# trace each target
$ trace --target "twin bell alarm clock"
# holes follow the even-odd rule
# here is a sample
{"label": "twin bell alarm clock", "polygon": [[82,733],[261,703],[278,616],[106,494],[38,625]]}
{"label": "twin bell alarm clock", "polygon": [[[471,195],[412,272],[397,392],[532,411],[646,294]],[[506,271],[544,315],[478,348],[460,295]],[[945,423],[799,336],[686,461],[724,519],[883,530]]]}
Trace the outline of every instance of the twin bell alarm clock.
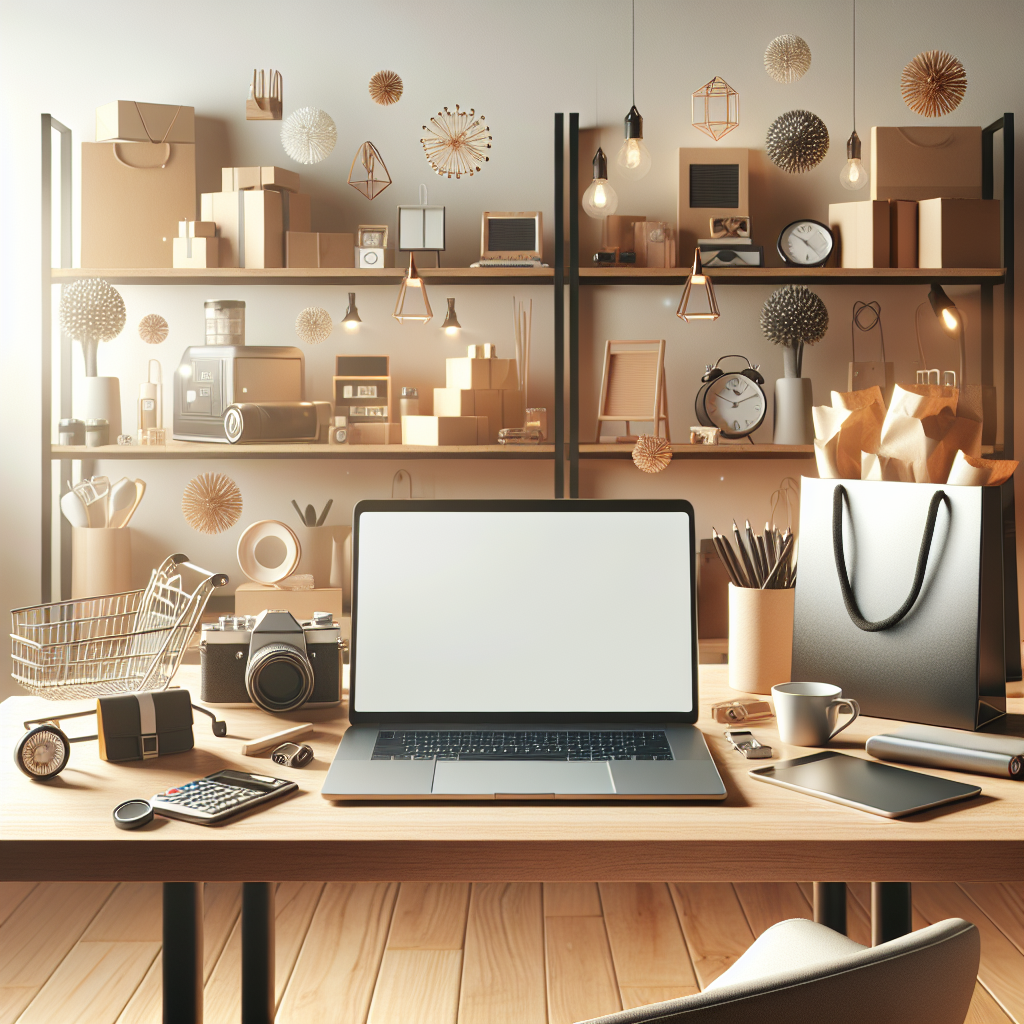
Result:
{"label": "twin bell alarm clock", "polygon": [[[763,423],[767,409],[767,398],[763,388],[764,377],[746,357],[737,355],[724,355],[712,366],[708,365],[695,401],[695,410],[698,421],[703,426],[718,427],[723,437],[738,438],[750,435]],[[748,366],[736,372],[725,372],[719,365],[724,359],[741,358]]]}

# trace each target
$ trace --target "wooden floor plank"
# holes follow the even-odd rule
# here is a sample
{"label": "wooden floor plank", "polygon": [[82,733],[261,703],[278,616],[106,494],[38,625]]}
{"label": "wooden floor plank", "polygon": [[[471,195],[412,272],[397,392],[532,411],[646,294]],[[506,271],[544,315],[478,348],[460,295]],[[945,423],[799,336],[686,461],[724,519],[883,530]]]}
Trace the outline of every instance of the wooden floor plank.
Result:
{"label": "wooden floor plank", "polygon": [[38,883],[32,882],[2,882],[0,886],[0,926],[4,923],[17,907],[32,891]]}
{"label": "wooden floor plank", "polygon": [[162,888],[160,883],[120,883],[92,921],[82,936],[82,941],[100,941],[111,942],[134,941],[162,942]]}
{"label": "wooden floor plank", "polygon": [[699,989],[668,887],[665,883],[601,883],[599,887],[609,944],[623,1008],[695,994]]}
{"label": "wooden floor plank", "polygon": [[737,960],[753,941],[754,937],[732,885],[728,883],[673,883],[669,887],[700,988],[705,988]]}
{"label": "wooden floor plank", "polygon": [[389,949],[384,952],[368,1016],[368,1024],[457,1024],[463,953],[461,949]]}
{"label": "wooden floor plank", "polygon": [[350,1024],[361,1024],[366,1020],[389,928],[398,888],[396,883],[326,883],[278,1011],[277,1024],[335,1024],[340,1021]]}
{"label": "wooden floor plank", "polygon": [[461,950],[464,944],[470,889],[469,883],[434,883],[406,882],[401,885],[395,907],[387,942],[387,949]]}
{"label": "wooden floor plank", "polygon": [[0,929],[0,1024],[7,1024],[17,1019],[65,958],[115,888],[111,883],[50,883],[36,886],[11,913]]}
{"label": "wooden floor plank", "polygon": [[1011,888],[999,883],[961,883],[960,888],[966,892],[969,897],[989,917],[1016,948],[1024,954],[1024,909]]}
{"label": "wooden floor plank", "polygon": [[774,924],[784,920],[796,918],[813,918],[811,906],[796,883],[735,883],[734,887],[754,935],[758,936]]}
{"label": "wooden floor plank", "polygon": [[499,1021],[520,1024],[547,1024],[542,888],[539,883],[475,883],[472,888],[467,924],[458,1020],[459,1024],[494,1024]]}
{"label": "wooden floor plank", "polygon": [[976,982],[970,1006],[964,1024],[1015,1024],[980,982]]}
{"label": "wooden floor plank", "polygon": [[543,889],[544,917],[568,917],[601,916],[602,911],[597,883],[554,883],[546,882]]}
{"label": "wooden floor plank", "polygon": [[151,941],[108,942],[104,941],[79,942],[71,950],[18,1019],[19,1024],[113,1024],[140,983],[159,951],[160,943]]}
{"label": "wooden floor plank", "polygon": [[621,1004],[603,918],[590,916],[578,917],[553,916],[545,918],[548,1007],[548,1024],[570,1024],[618,1011]]}
{"label": "wooden floor plank", "polygon": [[959,917],[974,923],[980,932],[982,955],[978,978],[1007,1013],[1016,1021],[1024,1021],[1024,957],[996,926],[955,883],[916,883],[913,887],[913,900],[915,907],[928,922],[933,924],[949,918]]}

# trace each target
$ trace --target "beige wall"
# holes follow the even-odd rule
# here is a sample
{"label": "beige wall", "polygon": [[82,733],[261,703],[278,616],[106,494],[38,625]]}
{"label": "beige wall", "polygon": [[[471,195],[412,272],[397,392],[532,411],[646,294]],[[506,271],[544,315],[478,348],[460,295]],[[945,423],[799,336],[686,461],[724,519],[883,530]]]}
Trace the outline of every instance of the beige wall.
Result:
{"label": "beige wall", "polygon": [[[778,228],[800,215],[825,220],[828,203],[852,198],[837,184],[850,124],[850,3],[740,0],[725,4],[638,0],[636,97],[655,167],[641,183],[624,183],[613,168],[623,117],[630,105],[629,5],[621,0],[482,2],[340,0],[284,6],[270,3],[74,4],[64,1],[45,5],[4,3],[0,10],[0,133],[0,344],[2,348],[0,431],[5,499],[0,505],[0,608],[38,601],[39,113],[47,110],[74,130],[76,143],[93,138],[94,106],[119,97],[196,106],[200,190],[216,190],[221,164],[289,163],[279,146],[277,124],[244,121],[244,101],[253,62],[282,68],[286,112],[307,104],[323,106],[338,122],[339,145],[326,162],[302,172],[320,230],[353,230],[358,222],[394,221],[396,204],[415,202],[421,181],[448,211],[447,265],[466,265],[477,257],[481,210],[543,209],[549,255],[552,241],[552,112],[574,110],[611,156],[620,212],[675,219],[677,148],[707,141],[689,125],[689,94],[718,73],[741,93],[741,124],[725,144],[763,150],[765,129],[779,113],[803,106],[824,118],[833,140],[826,161],[808,175],[787,176],[770,167],[752,209],[754,233],[773,263]],[[357,498],[390,496],[392,476],[403,465],[412,472],[415,494],[438,497],[547,495],[551,487],[551,465],[433,462],[227,462],[105,465],[146,478],[150,489],[132,526],[137,582],[164,553],[177,550],[239,579],[233,551],[242,527],[258,518],[292,518],[288,498],[320,505],[331,495],[340,522]],[[899,70],[919,51],[940,46],[961,56],[971,80],[965,101],[946,124],[987,124],[1006,110],[1024,110],[1021,57],[1024,6],[1016,2],[861,2],[858,6],[858,127],[868,149],[871,124],[921,124],[899,97]],[[581,301],[582,432],[591,432],[604,338],[666,338],[671,420],[678,436],[689,426],[702,367],[728,351],[748,354],[773,381],[782,361],[760,335],[756,316],[770,288],[719,288],[722,317],[716,324],[682,324],[674,315],[679,288],[584,288]],[[314,302],[342,316],[348,288],[123,288],[129,328],[100,352],[100,371],[121,377],[125,424],[134,424],[134,400],[149,356],[159,357],[168,379],[185,345],[201,342],[203,299],[245,298],[250,343],[292,344],[296,312]],[[510,288],[437,288],[430,297],[436,312],[455,294],[464,331],[457,346],[431,325],[401,327],[391,319],[393,287],[362,287],[357,294],[364,325],[357,342],[340,334],[306,353],[310,397],[327,398],[333,354],[350,351],[390,353],[396,384],[443,384],[443,359],[467,342],[492,341],[511,350]],[[581,479],[584,496],[686,496],[694,503],[701,535],[735,517],[763,521],[780,478],[814,470],[808,462],[681,463],[655,478],[644,477],[628,463],[584,463]],[[898,379],[912,379],[915,362],[913,314],[924,288],[818,288],[830,311],[831,331],[804,361],[819,401],[845,383],[852,301],[878,299]],[[477,177],[451,182],[430,173],[418,141],[429,115],[456,102],[486,114],[494,139],[491,160]],[[241,487],[246,508],[240,525],[216,539],[193,534],[180,515],[180,495],[189,478],[203,468],[228,471]],[[800,33],[812,47],[813,68],[794,86],[777,85],[763,72],[762,55],[768,41],[782,32]],[[395,183],[372,205],[344,183],[353,154],[366,138],[377,143]],[[520,290],[516,297],[534,297],[536,403],[551,405],[551,290]],[[385,66],[402,74],[406,93],[393,108],[377,108],[366,95],[367,78]],[[150,311],[166,316],[172,336],[155,351],[138,341],[133,326]],[[949,290],[966,311],[976,362],[979,318],[976,291]]]}

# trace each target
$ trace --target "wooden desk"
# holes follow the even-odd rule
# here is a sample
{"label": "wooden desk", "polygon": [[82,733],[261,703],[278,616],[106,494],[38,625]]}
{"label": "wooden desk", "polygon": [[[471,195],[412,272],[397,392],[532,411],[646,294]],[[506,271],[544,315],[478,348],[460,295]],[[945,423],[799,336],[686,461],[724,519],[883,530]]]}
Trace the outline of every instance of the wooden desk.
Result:
{"label": "wooden desk", "polygon": [[[257,710],[225,709],[229,739],[215,739],[204,716],[195,716],[196,749],[146,762],[111,764],[99,761],[96,743],[74,744],[68,768],[50,783],[34,783],[19,773],[9,754],[0,756],[0,880],[155,880],[164,882],[326,880],[619,880],[884,882],[1012,880],[1022,878],[1021,842],[1024,837],[1024,787],[1019,782],[931,770],[936,774],[980,784],[982,797],[896,822],[750,780],[747,763],[721,738],[725,727],[710,719],[709,704],[736,696],[726,685],[727,666],[701,665],[699,727],[704,731],[730,794],[724,803],[573,802],[385,803],[329,804],[318,793],[347,720],[341,712],[281,717],[316,722],[315,761],[305,769],[291,770],[238,754],[239,740],[272,731],[276,720]],[[226,766],[295,778],[301,792],[281,804],[216,830],[160,818],[137,832],[118,831],[110,818],[114,806],[127,798],[144,797]],[[16,696],[0,704],[0,746],[12,751],[26,719],[88,707],[85,702],[60,704]],[[250,959],[267,970],[267,885],[249,889]],[[860,757],[867,737],[892,728],[889,721],[861,717],[834,745]],[[782,758],[809,752],[781,744],[772,722],[752,728]],[[1003,731],[1024,735],[1024,699],[1011,699]],[[198,924],[187,905],[167,937],[171,944]],[[197,687],[198,668],[179,669],[178,684]],[[90,732],[89,719],[68,723],[70,734]],[[173,902],[198,887],[169,890]],[[169,948],[164,967],[175,961]]]}

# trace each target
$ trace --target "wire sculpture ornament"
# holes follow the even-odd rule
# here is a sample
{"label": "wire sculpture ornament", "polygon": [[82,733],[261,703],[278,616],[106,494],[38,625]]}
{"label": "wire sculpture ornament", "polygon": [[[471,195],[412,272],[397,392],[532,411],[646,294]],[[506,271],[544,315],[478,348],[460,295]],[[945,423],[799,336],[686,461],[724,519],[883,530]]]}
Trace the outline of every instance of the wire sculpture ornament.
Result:
{"label": "wire sculpture ornament", "polygon": [[[391,184],[392,180],[381,155],[373,143],[368,141],[361,145],[354,156],[347,182],[369,200],[373,200]],[[362,168],[361,172],[357,170],[357,164]]]}
{"label": "wire sculpture ornament", "polygon": [[240,490],[233,480],[224,474],[216,473],[203,473],[189,482],[183,494],[182,511],[187,522],[197,532],[208,535],[216,535],[234,526],[241,517],[243,505]]}
{"label": "wire sculpture ornament", "polygon": [[395,72],[388,70],[383,70],[373,75],[369,82],[369,93],[374,102],[382,106],[388,106],[398,102],[402,95],[404,86],[401,77]]}
{"label": "wire sculpture ornament", "polygon": [[800,173],[811,170],[821,162],[829,149],[829,133],[823,121],[814,113],[804,110],[793,110],[779,116],[768,129],[766,140],[766,151],[769,158],[775,165],[788,173]]}
{"label": "wire sculpture ornament", "polygon": [[632,458],[637,468],[646,473],[653,474],[663,471],[672,461],[672,448],[670,443],[664,438],[648,435],[641,435],[638,439],[632,452]]}
{"label": "wire sculpture ornament", "polygon": [[719,76],[715,76],[712,80],[692,94],[691,103],[691,125],[708,135],[716,142],[739,125],[739,93]]}
{"label": "wire sculpture ornament", "polygon": [[321,307],[311,306],[302,310],[296,318],[295,327],[297,336],[307,344],[320,344],[329,337],[333,329],[333,322],[329,312]]}
{"label": "wire sculpture ornament", "polygon": [[64,288],[59,307],[59,319],[62,332],[82,344],[86,367],[86,376],[97,377],[97,356],[99,343],[111,340],[120,334],[126,323],[126,308],[122,297],[116,289],[101,278],[82,278]]}
{"label": "wire sculpture ornament", "polygon": [[301,164],[315,164],[324,160],[334,148],[337,138],[337,130],[333,119],[324,111],[314,107],[303,107],[293,112],[282,124],[281,139],[284,150],[290,158]]}
{"label": "wire sculpture ornament", "polygon": [[772,79],[783,84],[791,84],[801,78],[810,68],[812,59],[810,47],[801,37],[791,34],[785,34],[777,37],[770,42],[764,54],[764,62],[765,70]]}
{"label": "wire sculpture ornament", "polygon": [[150,314],[143,317],[138,326],[138,333],[141,340],[147,344],[154,345],[162,343],[169,336],[169,326],[165,318],[157,314]]}
{"label": "wire sculpture ornament", "polygon": [[445,106],[436,116],[430,118],[430,126],[424,125],[423,130],[428,133],[421,141],[428,162],[437,174],[458,179],[464,174],[471,176],[482,169],[480,163],[490,161],[485,151],[491,148],[492,137],[482,115],[477,119],[474,108],[464,111],[456,104],[454,113]]}
{"label": "wire sculpture ornament", "polygon": [[907,106],[914,112],[927,117],[943,116],[955,110],[964,97],[968,83],[964,66],[956,57],[944,51],[932,50],[917,55],[903,70],[901,80],[902,96]]}

